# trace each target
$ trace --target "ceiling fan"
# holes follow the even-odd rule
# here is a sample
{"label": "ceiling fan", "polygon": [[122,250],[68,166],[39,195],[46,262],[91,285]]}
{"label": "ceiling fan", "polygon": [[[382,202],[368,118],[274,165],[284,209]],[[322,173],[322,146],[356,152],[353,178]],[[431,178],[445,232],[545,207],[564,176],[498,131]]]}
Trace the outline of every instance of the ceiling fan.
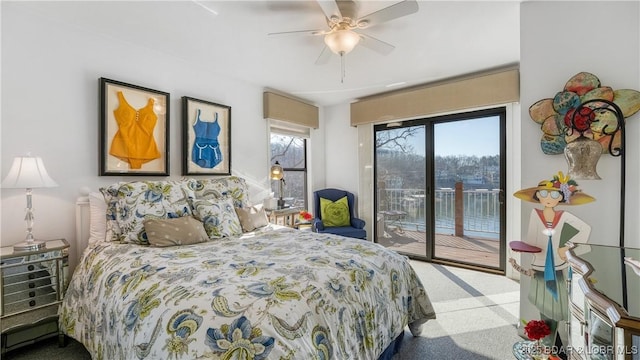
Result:
{"label": "ceiling fan", "polygon": [[358,4],[352,0],[316,0],[325,15],[328,29],[304,30],[268,33],[268,35],[301,34],[314,36],[323,35],[325,45],[315,63],[320,64],[327,63],[332,53],[340,55],[342,67],[341,81],[344,81],[344,56],[353,50],[356,45],[360,44],[383,55],[389,54],[395,47],[388,43],[358,31],[369,27],[414,13],[418,11],[418,5],[416,0],[405,0],[363,16],[357,16]]}

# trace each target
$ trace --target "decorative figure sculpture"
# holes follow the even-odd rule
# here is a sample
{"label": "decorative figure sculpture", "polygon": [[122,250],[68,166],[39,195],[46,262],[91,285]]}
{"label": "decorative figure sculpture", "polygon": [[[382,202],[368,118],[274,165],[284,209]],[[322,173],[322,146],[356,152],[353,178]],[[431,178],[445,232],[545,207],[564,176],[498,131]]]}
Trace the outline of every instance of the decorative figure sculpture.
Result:
{"label": "decorative figure sculpture", "polygon": [[568,320],[568,298],[564,270],[569,266],[565,255],[568,248],[567,242],[578,243],[587,243],[590,233],[591,227],[574,215],[566,211],[554,209],[559,205],[578,205],[593,202],[594,198],[580,191],[576,182],[560,172],[550,180],[543,180],[535,187],[524,189],[517,192],[513,195],[526,201],[542,204],[543,209],[533,209],[530,216],[527,236],[524,241],[514,241],[509,244],[513,251],[533,253],[533,258],[530,269],[525,269],[516,263],[515,259],[510,259],[510,263],[518,271],[532,278],[528,294],[528,300],[540,311],[540,318],[546,322],[551,329],[551,334],[542,340],[543,346],[551,347],[561,342],[557,336],[558,322]]}

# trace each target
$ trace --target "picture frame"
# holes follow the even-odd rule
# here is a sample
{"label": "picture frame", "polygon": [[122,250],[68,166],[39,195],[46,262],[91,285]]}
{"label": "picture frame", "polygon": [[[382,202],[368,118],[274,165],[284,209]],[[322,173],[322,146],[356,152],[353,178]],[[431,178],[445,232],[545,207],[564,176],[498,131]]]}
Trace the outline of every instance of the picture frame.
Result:
{"label": "picture frame", "polygon": [[183,132],[183,162],[182,167],[184,175],[231,175],[231,107],[226,105],[184,96],[182,100]]}
{"label": "picture frame", "polygon": [[170,93],[160,91],[105,78],[100,78],[100,121],[99,156],[100,176],[169,176],[169,143]]}

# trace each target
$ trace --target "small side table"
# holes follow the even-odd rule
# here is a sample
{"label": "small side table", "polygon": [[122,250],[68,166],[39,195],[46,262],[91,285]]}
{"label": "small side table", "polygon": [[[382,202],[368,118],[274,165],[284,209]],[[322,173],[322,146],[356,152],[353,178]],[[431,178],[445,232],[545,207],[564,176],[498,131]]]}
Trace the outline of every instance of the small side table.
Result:
{"label": "small side table", "polygon": [[276,209],[266,209],[267,214],[270,222],[274,224],[286,226],[293,228],[295,228],[295,222],[297,217],[302,209],[297,207],[290,207],[292,208]]}

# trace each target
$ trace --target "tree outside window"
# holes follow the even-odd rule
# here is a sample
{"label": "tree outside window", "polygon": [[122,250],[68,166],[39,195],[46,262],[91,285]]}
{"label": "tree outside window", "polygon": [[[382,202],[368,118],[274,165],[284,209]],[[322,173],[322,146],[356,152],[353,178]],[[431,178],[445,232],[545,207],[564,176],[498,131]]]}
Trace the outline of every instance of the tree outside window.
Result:
{"label": "tree outside window", "polygon": [[[291,136],[272,133],[270,138],[271,152],[271,165],[275,164],[276,160],[283,167],[285,184],[283,188],[284,192],[282,196],[285,201],[285,206],[307,208],[306,194],[307,172],[306,149],[306,139],[302,137]],[[278,180],[271,180],[271,189],[276,197],[280,197]]]}

